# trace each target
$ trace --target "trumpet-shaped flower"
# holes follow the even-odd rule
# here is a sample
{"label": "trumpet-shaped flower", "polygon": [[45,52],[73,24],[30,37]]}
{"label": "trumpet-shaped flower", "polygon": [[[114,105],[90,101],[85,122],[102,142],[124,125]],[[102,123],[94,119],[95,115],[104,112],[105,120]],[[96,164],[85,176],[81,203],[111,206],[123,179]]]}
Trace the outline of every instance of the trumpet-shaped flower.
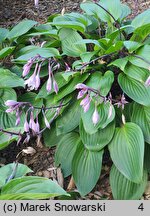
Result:
{"label": "trumpet-shaped flower", "polygon": [[97,107],[95,107],[95,110],[92,116],[92,121],[94,125],[94,126],[98,123],[100,118],[97,110]]}

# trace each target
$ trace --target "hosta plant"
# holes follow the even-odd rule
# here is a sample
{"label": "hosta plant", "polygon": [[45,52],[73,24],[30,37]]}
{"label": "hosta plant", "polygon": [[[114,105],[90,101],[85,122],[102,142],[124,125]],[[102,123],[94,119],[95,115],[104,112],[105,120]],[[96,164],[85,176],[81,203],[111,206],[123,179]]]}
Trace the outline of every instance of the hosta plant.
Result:
{"label": "hosta plant", "polygon": [[52,181],[52,180],[42,177],[34,176],[24,176],[28,173],[32,172],[33,171],[26,166],[27,165],[20,164],[16,162],[16,163],[9,164],[2,167],[0,169],[1,176],[0,177],[0,200],[22,200],[29,199],[27,200],[34,199],[46,199],[55,197],[63,195],[68,196],[68,195],[57,183]]}
{"label": "hosta plant", "polygon": [[[28,143],[32,137],[43,137],[45,145],[51,147],[56,145],[55,166],[61,166],[64,177],[72,175],[78,190],[82,196],[90,192],[96,184],[100,176],[103,160],[103,154],[109,152],[113,164],[110,174],[110,183],[114,199],[140,199],[145,189],[150,169],[150,47],[150,8],[132,20],[127,18],[131,12],[129,7],[118,0],[102,0],[100,1],[84,1],[80,6],[83,13],[65,13],[50,16],[44,25],[31,20],[25,20],[10,29],[0,28],[0,43],[1,48],[0,55],[2,62],[0,70],[0,145],[0,149],[5,148],[11,141],[18,140],[18,144],[24,142]],[[11,63],[8,67],[7,63],[11,58]]]}

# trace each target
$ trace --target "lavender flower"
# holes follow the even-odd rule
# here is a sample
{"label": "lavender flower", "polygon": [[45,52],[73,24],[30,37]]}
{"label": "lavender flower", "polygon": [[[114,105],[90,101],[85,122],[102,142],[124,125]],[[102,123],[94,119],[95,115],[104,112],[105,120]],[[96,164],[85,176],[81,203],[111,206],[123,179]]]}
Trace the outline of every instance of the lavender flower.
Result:
{"label": "lavender flower", "polygon": [[10,106],[11,107],[15,106],[19,104],[20,103],[13,100],[7,100],[5,103],[6,106]]}
{"label": "lavender flower", "polygon": [[50,75],[47,81],[46,88],[46,89],[48,92],[49,93],[52,89],[52,79]]}
{"label": "lavender flower", "polygon": [[95,110],[92,116],[92,121],[94,125],[94,126],[98,123],[100,118],[97,110],[97,107],[95,105]]}
{"label": "lavender flower", "polygon": [[47,119],[44,111],[42,110],[43,115],[44,119],[44,120],[46,127],[50,129],[50,124]]}
{"label": "lavender flower", "polygon": [[88,88],[85,84],[79,83],[78,83],[75,88],[78,89],[84,89],[88,90]]}
{"label": "lavender flower", "polygon": [[29,73],[34,61],[32,60],[34,59],[31,59],[24,65],[23,70],[22,76],[24,77],[28,75],[28,73]]}
{"label": "lavender flower", "polygon": [[29,125],[27,120],[26,118],[24,125],[24,130],[25,132],[29,132]]}
{"label": "lavender flower", "polygon": [[21,113],[19,109],[17,109],[16,112],[16,124],[14,125],[18,126],[20,123],[20,119],[22,112]]}
{"label": "lavender flower", "polygon": [[30,116],[29,127],[34,131],[36,131],[36,123],[34,122],[34,118],[33,111],[31,111]]}
{"label": "lavender flower", "polygon": [[77,99],[81,99],[87,92],[87,88],[86,90],[80,90],[78,94]]}
{"label": "lavender flower", "polygon": [[123,110],[124,109],[124,105],[128,103],[125,98],[124,94],[122,94],[121,99],[120,101],[114,104],[115,105],[117,105],[118,109],[120,106]]}
{"label": "lavender flower", "polygon": [[53,87],[56,94],[58,93],[59,89],[58,85],[54,78],[53,79]]}
{"label": "lavender flower", "polygon": [[145,86],[148,87],[150,86],[150,75],[145,82]]}
{"label": "lavender flower", "polygon": [[84,112],[87,112],[89,110],[90,106],[91,99],[88,93],[87,95],[80,103],[80,104],[84,110]]}
{"label": "lavender flower", "polygon": [[38,67],[38,63],[37,62],[34,72],[30,78],[25,81],[25,85],[27,85],[31,90],[36,89],[36,85],[37,87],[36,83],[37,79],[36,81],[36,72]]}

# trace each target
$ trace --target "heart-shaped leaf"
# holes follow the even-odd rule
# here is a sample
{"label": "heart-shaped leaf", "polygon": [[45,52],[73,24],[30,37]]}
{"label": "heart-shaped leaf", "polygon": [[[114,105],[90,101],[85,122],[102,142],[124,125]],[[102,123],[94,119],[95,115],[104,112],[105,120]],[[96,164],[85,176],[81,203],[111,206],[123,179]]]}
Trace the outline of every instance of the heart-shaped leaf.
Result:
{"label": "heart-shaped leaf", "polygon": [[55,162],[56,166],[60,165],[61,163],[61,167],[63,172],[64,177],[65,177],[69,176],[72,172],[71,165],[72,167],[72,160],[76,151],[78,144],[80,140],[79,135],[76,133],[74,131],[63,136],[60,140],[57,146],[55,157]]}
{"label": "heart-shaped leaf", "polygon": [[131,98],[138,103],[146,106],[150,106],[150,87],[145,86],[144,84],[128,76],[123,73],[121,73],[120,75],[119,73],[118,80],[119,84],[124,92]]}
{"label": "heart-shaped leaf", "polygon": [[142,130],[144,137],[145,141],[150,144],[150,106],[148,107],[135,103],[134,102],[133,109],[133,110],[131,118],[132,122],[137,123],[135,124],[139,125]]}
{"label": "heart-shaped leaf", "polygon": [[85,113],[82,109],[81,114],[81,115],[85,131],[90,134],[96,133],[98,129],[102,129],[106,127],[110,122],[112,122],[115,116],[115,111],[113,106],[112,109],[112,114],[110,118],[109,118],[108,114],[109,115],[110,104],[109,102],[100,104],[101,105],[97,106],[98,113],[100,118],[99,122],[95,125],[93,124],[92,120],[92,116],[94,112],[95,108],[95,106],[93,102],[91,100],[90,109]]}
{"label": "heart-shaped leaf", "polygon": [[86,149],[82,143],[79,144],[77,149],[72,162],[72,170],[73,178],[80,193],[83,196],[90,192],[93,189],[97,182],[100,175],[101,171],[102,162],[103,150],[98,152],[96,151],[90,151]]}
{"label": "heart-shaped leaf", "polygon": [[62,195],[68,195],[58,184],[49,179],[40,177],[32,176],[24,176],[26,177],[22,177],[14,179],[7,183],[2,189],[1,193],[0,200],[13,200],[11,199],[18,200],[22,200],[29,199],[27,200],[38,199],[45,199]]}
{"label": "heart-shaped leaf", "polygon": [[109,149],[110,151],[111,157],[115,165],[124,176],[130,180],[136,183],[140,183],[141,179],[142,181],[143,171],[144,150],[144,139],[143,134],[139,126],[134,123],[128,122],[130,123],[123,124],[121,128],[116,128],[114,136],[109,145]]}
{"label": "heart-shaped leaf", "polygon": [[137,200],[141,198],[147,184],[147,182],[148,176],[146,171],[144,171],[142,180],[141,182],[137,184],[128,180],[125,176],[120,173],[118,169],[114,166],[112,166],[110,174],[110,183],[114,199],[119,200]]}
{"label": "heart-shaped leaf", "polygon": [[96,133],[92,134],[88,134],[84,129],[82,121],[80,123],[80,137],[86,148],[91,151],[99,151],[103,149],[111,140],[113,136],[115,128],[115,123],[114,121],[109,124],[108,126],[103,129],[99,129]]}

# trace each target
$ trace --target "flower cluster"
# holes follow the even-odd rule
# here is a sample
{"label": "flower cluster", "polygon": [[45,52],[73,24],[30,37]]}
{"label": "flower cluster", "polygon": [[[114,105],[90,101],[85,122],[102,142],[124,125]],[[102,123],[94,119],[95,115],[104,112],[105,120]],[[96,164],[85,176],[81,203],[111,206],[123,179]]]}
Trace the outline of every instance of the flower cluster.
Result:
{"label": "flower cluster", "polygon": [[[47,112],[45,111],[52,108],[45,108],[34,107],[28,102],[19,102],[12,100],[7,100],[5,103],[5,105],[9,107],[6,111],[8,113],[15,112],[16,114],[16,125],[17,127],[20,123],[20,119],[23,112],[24,108],[28,108],[25,115],[24,130],[25,131],[27,135],[27,139],[29,140],[30,138],[30,134],[36,135],[40,135],[46,128],[50,128],[51,121],[52,122],[55,118],[55,117],[59,115],[62,104],[59,104],[61,105],[55,107],[56,109],[53,117],[50,122],[48,120],[45,113]],[[43,116],[45,124],[45,128],[40,131],[40,128],[38,118],[38,112],[34,118],[34,110],[38,109],[41,109]]]}
{"label": "flower cluster", "polygon": [[[44,58],[39,55],[35,55],[37,56],[30,58],[27,63],[24,65],[23,70],[22,76],[25,77],[29,74],[30,70],[34,63],[35,65],[34,71],[33,73],[30,77],[25,80],[25,85],[27,85],[28,89],[31,90],[35,89],[36,91],[40,86],[41,82],[40,77],[40,73],[43,62],[45,62],[47,59]],[[48,92],[48,93],[52,90],[52,86],[53,88],[56,94],[57,94],[59,90],[58,85],[54,77],[53,72],[55,70],[59,69],[60,65],[55,60],[49,59],[48,60],[48,74],[49,74],[47,82],[46,89]]]}
{"label": "flower cluster", "polygon": [[[85,84],[80,83],[76,85],[76,89],[79,89],[80,90],[78,94],[77,99],[79,99],[83,98],[80,103],[80,104],[82,107],[85,113],[86,112],[89,110],[91,101],[92,99],[90,95],[90,94],[93,90],[95,93],[94,89],[91,88],[85,85]],[[97,108],[97,104],[95,102],[95,110],[92,116],[92,121],[95,126],[98,123],[100,119]]]}
{"label": "flower cluster", "polygon": [[24,107],[26,103],[27,102],[17,102],[13,100],[7,100],[5,103],[5,105],[9,107],[6,111],[8,113],[10,113],[14,111],[16,112],[16,125],[17,127],[20,123],[20,120],[22,112],[22,107]]}
{"label": "flower cluster", "polygon": [[[95,109],[92,116],[92,121],[95,126],[100,120],[100,117],[98,111],[98,105],[103,102],[105,103],[109,102],[110,105],[108,113],[108,117],[109,119],[112,115],[113,109],[113,102],[115,102],[114,105],[117,105],[118,108],[122,107],[122,111],[124,109],[124,105],[128,103],[125,98],[124,94],[122,94],[121,98],[117,101],[112,99],[112,96],[110,92],[108,97],[105,97],[99,94],[101,93],[95,89],[92,88],[85,85],[85,84],[80,83],[76,85],[76,89],[80,90],[79,91],[78,94],[77,99],[82,99],[80,103],[85,113],[89,110],[90,106],[90,104],[94,97],[95,105]],[[91,97],[91,92],[94,93]],[[100,100],[97,99],[99,98]]]}

